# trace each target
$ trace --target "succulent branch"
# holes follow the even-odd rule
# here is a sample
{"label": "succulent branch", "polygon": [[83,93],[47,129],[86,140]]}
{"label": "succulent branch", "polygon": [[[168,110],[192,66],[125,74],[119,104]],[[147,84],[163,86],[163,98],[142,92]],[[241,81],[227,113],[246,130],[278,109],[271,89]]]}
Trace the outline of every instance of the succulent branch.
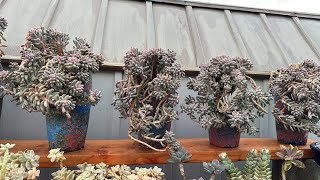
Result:
{"label": "succulent branch", "polygon": [[0,155],[4,155],[0,158],[0,169],[1,167],[0,176],[0,180],[15,179],[35,179],[39,176],[40,172],[37,168],[39,167],[39,156],[35,154],[33,150],[20,151],[16,153],[10,153],[10,149],[11,149],[16,145],[12,144],[7,144],[9,143],[5,144],[1,144],[0,147]]}
{"label": "succulent branch", "polygon": [[181,146],[180,142],[175,139],[175,135],[174,133],[170,131],[166,131],[166,135],[165,133],[164,138],[166,141],[168,150],[170,154],[171,158],[169,159],[168,160],[169,163],[178,163],[180,172],[183,179],[185,180],[186,178],[185,171],[183,166],[183,162],[189,161],[191,159],[192,155],[193,154],[189,154],[187,150],[186,150]]}
{"label": "succulent branch", "polygon": [[226,171],[227,177],[230,180],[244,180],[242,173],[237,167],[235,167],[234,163],[230,160],[226,153],[223,153],[219,154],[219,156],[221,160],[221,162],[224,166]]}
{"label": "succulent branch", "polygon": [[2,49],[4,47],[5,47],[7,46],[1,43],[4,41],[6,41],[5,37],[4,39],[4,34],[3,34],[6,29],[8,24],[6,19],[4,17],[0,17],[0,57],[4,56],[5,55]]}
{"label": "succulent branch", "polygon": [[130,125],[128,133],[130,138],[152,149],[159,151],[165,151],[165,148],[161,149],[152,145],[151,143],[144,142],[139,136],[150,141],[155,142],[159,145],[164,139],[150,131],[150,129],[159,129],[166,125],[165,124],[177,119],[178,119],[177,113],[174,109],[178,102],[178,94],[177,90],[180,85],[180,81],[184,74],[180,65],[176,62],[175,53],[169,50],[165,51],[161,49],[152,49],[144,51],[140,51],[137,49],[131,49],[124,57],[124,65],[125,78],[122,80],[116,83],[116,89],[114,93],[115,97],[112,104],[121,114],[123,118],[130,118]]}
{"label": "succulent branch", "polygon": [[259,159],[258,151],[256,149],[252,149],[248,154],[246,160],[246,162],[244,166],[243,173],[243,177],[246,179],[253,179],[254,173],[258,163]]}
{"label": "succulent branch", "polygon": [[272,173],[270,167],[270,154],[269,150],[265,149],[262,149],[259,160],[256,167],[255,166],[253,178],[255,180],[271,180],[272,178]]}
{"label": "succulent branch", "polygon": [[81,179],[90,180],[108,180],[106,179],[116,180],[163,180],[165,175],[162,171],[162,169],[157,167],[157,166],[149,168],[140,168],[136,167],[135,169],[131,169],[128,165],[118,165],[110,167],[104,163],[100,163],[95,165],[86,163],[81,164],[77,165],[78,169],[70,170],[62,166],[62,161],[67,159],[63,156],[64,152],[60,151],[60,149],[52,149],[49,153],[48,158],[50,158],[50,161],[59,163],[61,169],[57,171],[53,173],[52,172],[53,180],[83,180]]}
{"label": "succulent branch", "polygon": [[[9,71],[0,71],[0,83],[2,84],[0,88],[0,95],[11,95],[16,103],[22,105],[22,108],[30,112],[35,111],[41,111],[44,115],[49,115],[53,112],[63,113],[70,118],[69,112],[74,109],[76,104],[90,104],[94,105],[100,100],[101,96],[99,92],[85,89],[85,85],[89,82],[91,74],[97,72],[104,61],[103,57],[92,52],[89,46],[84,39],[77,38],[73,41],[74,45],[73,49],[67,51],[66,47],[69,42],[69,35],[55,31],[51,29],[46,30],[43,28],[35,28],[28,32],[26,39],[26,43],[22,46],[21,53],[22,64],[12,63]],[[1,28],[1,20],[0,25]]]}
{"label": "succulent branch", "polygon": [[250,134],[255,134],[258,130],[253,124],[253,123],[257,117],[262,116],[267,112],[263,108],[270,103],[271,97],[260,89],[255,83],[253,79],[246,75],[246,71],[251,69],[253,65],[251,63],[248,59],[238,57],[234,58],[227,56],[219,56],[211,60],[210,63],[200,66],[200,74],[195,78],[190,78],[187,84],[188,89],[196,91],[198,95],[195,97],[189,96],[185,99],[185,103],[181,107],[183,112],[187,113],[192,120],[200,124],[203,128],[207,129],[211,127],[219,128],[225,126],[235,127],[240,131],[244,131]]}
{"label": "succulent branch", "polygon": [[303,150],[299,150],[297,146],[294,146],[290,145],[287,147],[283,145],[279,145],[282,150],[282,152],[276,152],[276,155],[282,159],[284,161],[282,165],[282,170],[281,172],[282,176],[282,180],[286,180],[286,171],[289,171],[293,165],[299,168],[304,168],[306,167],[303,162],[302,162],[299,160],[298,159],[302,158],[304,154]]}
{"label": "succulent branch", "polygon": [[299,131],[310,132],[320,136],[320,127],[316,124],[319,122],[320,112],[320,68],[314,61],[310,60],[306,60],[299,64],[292,64],[288,67],[277,70],[277,72],[273,72],[270,77],[269,88],[271,94],[275,96],[277,100],[273,109],[273,113],[278,121],[284,125],[284,127],[293,131]]}

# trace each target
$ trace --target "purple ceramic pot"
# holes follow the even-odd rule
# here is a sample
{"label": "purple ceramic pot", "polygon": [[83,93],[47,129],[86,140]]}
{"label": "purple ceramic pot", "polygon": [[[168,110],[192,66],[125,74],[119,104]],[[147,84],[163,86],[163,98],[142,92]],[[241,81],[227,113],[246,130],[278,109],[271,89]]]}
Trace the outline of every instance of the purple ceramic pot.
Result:
{"label": "purple ceramic pot", "polygon": [[228,126],[227,126],[220,128],[214,128],[212,125],[209,130],[209,140],[211,145],[214,145],[219,147],[228,148],[238,147],[239,146],[240,138],[240,133],[237,128],[232,128]]}

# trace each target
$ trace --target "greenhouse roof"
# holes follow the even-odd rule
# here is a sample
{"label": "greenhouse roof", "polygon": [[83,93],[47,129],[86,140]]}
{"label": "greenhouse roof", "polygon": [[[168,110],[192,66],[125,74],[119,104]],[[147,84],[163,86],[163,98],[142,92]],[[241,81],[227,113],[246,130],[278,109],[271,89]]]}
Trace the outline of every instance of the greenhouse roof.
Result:
{"label": "greenhouse roof", "polygon": [[279,11],[220,5],[180,1],[158,0],[147,1],[113,0],[32,0],[11,0],[0,2],[0,14],[8,20],[8,28],[5,33],[7,46],[5,60],[19,59],[19,50],[24,41],[24,37],[31,28],[40,26],[53,28],[70,34],[71,37],[84,37],[92,44],[95,51],[100,52],[107,58],[106,66],[121,66],[124,54],[132,47],[137,47],[142,49],[156,47],[174,50],[177,54],[177,58],[185,69],[195,70],[203,63],[207,62],[213,57],[221,55],[240,56],[251,58],[256,71],[267,71],[274,70],[280,67],[306,59],[312,59],[319,62],[320,52],[320,26],[319,15],[303,13]]}

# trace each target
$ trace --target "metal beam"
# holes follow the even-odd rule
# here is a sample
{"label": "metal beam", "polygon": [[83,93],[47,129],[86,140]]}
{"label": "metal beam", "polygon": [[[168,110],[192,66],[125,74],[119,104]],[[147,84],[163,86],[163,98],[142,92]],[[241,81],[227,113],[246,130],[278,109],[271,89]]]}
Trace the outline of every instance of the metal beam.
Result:
{"label": "metal beam", "polygon": [[303,27],[298,17],[292,17],[293,20],[299,31],[309,46],[312,50],[317,56],[319,59],[320,57],[320,50],[319,48],[315,43],[310,37]]}
{"label": "metal beam", "polygon": [[96,26],[94,38],[93,45],[93,51],[97,53],[101,53],[101,51],[103,40],[105,24],[107,13],[108,4],[108,0],[102,0],[101,3],[99,12]]}
{"label": "metal beam", "polygon": [[195,52],[196,58],[196,62],[198,66],[205,61],[204,53],[201,41],[197,24],[192,7],[190,6],[186,6],[186,10],[187,16],[188,24],[190,28],[193,41],[193,48]]}

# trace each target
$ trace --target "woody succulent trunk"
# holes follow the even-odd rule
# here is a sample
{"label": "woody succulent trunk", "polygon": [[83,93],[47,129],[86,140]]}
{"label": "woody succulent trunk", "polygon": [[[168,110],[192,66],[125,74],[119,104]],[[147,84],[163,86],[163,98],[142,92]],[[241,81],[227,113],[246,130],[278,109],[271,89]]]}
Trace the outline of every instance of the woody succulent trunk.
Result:
{"label": "woody succulent trunk", "polygon": [[[37,28],[31,30],[27,34],[25,43],[21,49],[21,63],[11,63],[9,71],[0,71],[0,79],[1,83],[0,92],[1,95],[11,95],[16,102],[29,112],[41,112],[47,117],[48,137],[49,143],[51,148],[62,148],[63,150],[70,151],[78,148],[64,148],[67,143],[64,138],[73,130],[78,133],[81,130],[81,138],[84,144],[90,109],[90,105],[95,105],[100,100],[101,96],[100,91],[91,91],[91,74],[97,72],[104,61],[103,57],[92,52],[88,44],[84,39],[76,38],[73,42],[73,47],[70,51],[66,49],[69,42],[69,35],[51,29]],[[85,119],[83,115],[77,116],[76,115],[80,108],[81,113],[86,112]],[[78,142],[77,138],[73,138],[72,143]],[[63,142],[57,146],[56,142]],[[56,134],[51,138],[52,133]],[[51,144],[51,140],[55,142]]]}
{"label": "woody succulent trunk", "polygon": [[307,135],[309,132],[320,136],[320,127],[316,124],[319,122],[320,108],[320,68],[316,63],[311,60],[306,60],[299,64],[293,64],[288,67],[283,68],[271,73],[269,85],[270,92],[275,98],[275,104],[273,110],[276,122],[277,134],[278,141],[281,143],[297,145],[304,145],[307,141]]}
{"label": "woody succulent trunk", "polygon": [[253,135],[259,131],[253,124],[258,117],[263,116],[266,111],[264,107],[269,103],[270,99],[269,95],[261,90],[256,84],[254,80],[245,73],[253,67],[249,59],[238,57],[234,58],[227,56],[220,56],[212,59],[209,63],[201,65],[199,75],[195,78],[191,78],[187,84],[188,89],[195,91],[197,93],[196,97],[188,96],[185,100],[185,104],[182,105],[182,111],[188,114],[192,120],[198,123],[204,128],[209,130],[210,143],[217,146],[226,147],[235,147],[239,145],[240,132],[246,132]]}
{"label": "woody succulent trunk", "polygon": [[166,130],[169,130],[172,121],[178,119],[178,113],[174,109],[178,102],[178,94],[177,90],[180,85],[180,81],[184,74],[180,65],[176,61],[176,54],[171,50],[153,49],[142,51],[136,49],[132,49],[124,56],[124,79],[116,83],[116,89],[114,93],[115,97],[113,104],[117,110],[121,113],[122,117],[130,119],[130,126],[128,132],[128,136],[135,141],[140,143],[154,150],[161,151],[165,151],[164,144],[163,145],[164,140],[163,136]]}

